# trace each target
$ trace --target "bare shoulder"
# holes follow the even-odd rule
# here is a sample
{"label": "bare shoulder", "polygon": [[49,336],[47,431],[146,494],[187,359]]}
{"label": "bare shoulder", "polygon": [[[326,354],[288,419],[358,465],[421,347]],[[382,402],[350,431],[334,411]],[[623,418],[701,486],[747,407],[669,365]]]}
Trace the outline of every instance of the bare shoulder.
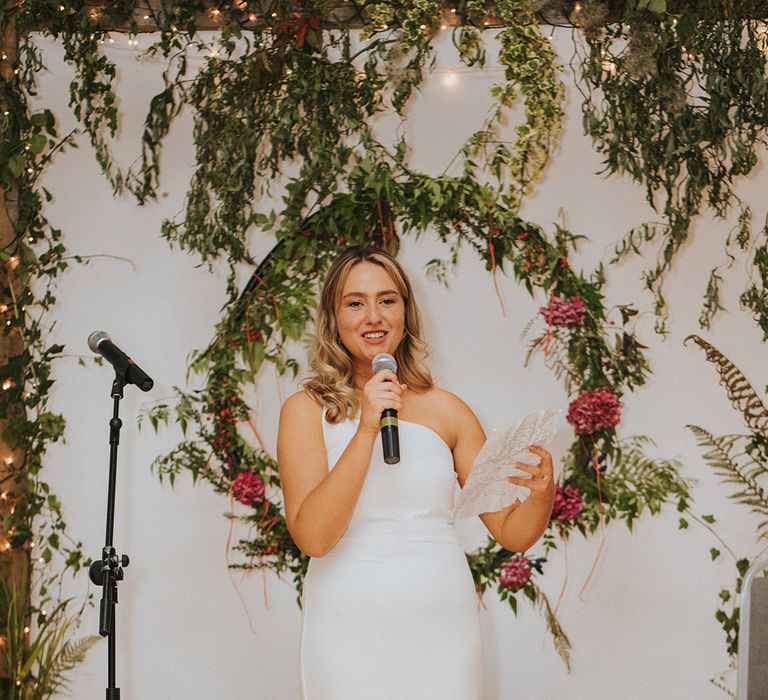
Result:
{"label": "bare shoulder", "polygon": [[447,417],[453,417],[456,419],[476,419],[473,411],[459,396],[451,392],[435,386],[424,394],[425,401],[429,406],[429,408],[436,411],[439,415]]}
{"label": "bare shoulder", "polygon": [[283,404],[281,408],[280,419],[281,423],[286,422],[291,423],[295,421],[318,421],[322,415],[322,405],[314,399],[305,391],[302,390],[290,396]]}
{"label": "bare shoulder", "polygon": [[446,437],[446,441],[452,448],[456,446],[461,436],[476,434],[483,439],[484,435],[481,425],[469,405],[457,395],[434,385],[430,390],[421,395],[421,402],[420,411],[427,415],[440,426],[440,433]]}

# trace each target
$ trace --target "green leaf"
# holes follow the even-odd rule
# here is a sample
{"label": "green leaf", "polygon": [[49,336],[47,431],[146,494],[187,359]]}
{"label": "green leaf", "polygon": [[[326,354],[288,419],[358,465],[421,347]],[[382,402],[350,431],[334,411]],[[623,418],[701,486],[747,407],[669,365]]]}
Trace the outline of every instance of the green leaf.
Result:
{"label": "green leaf", "polygon": [[26,159],[23,155],[19,154],[15,154],[9,158],[8,163],[8,167],[12,174],[17,178],[21,175],[25,167]]}
{"label": "green leaf", "polygon": [[30,138],[29,143],[29,148],[33,153],[38,154],[42,152],[45,148],[47,144],[47,138],[42,134],[35,134]]}

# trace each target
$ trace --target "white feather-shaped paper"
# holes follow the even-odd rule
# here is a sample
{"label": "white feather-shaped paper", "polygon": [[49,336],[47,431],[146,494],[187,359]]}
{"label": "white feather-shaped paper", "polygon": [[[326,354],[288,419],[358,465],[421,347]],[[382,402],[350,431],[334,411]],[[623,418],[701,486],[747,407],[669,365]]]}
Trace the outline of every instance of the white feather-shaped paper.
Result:
{"label": "white feather-shaped paper", "polygon": [[530,474],[515,467],[514,462],[537,463],[539,458],[527,449],[531,445],[545,446],[552,438],[555,432],[555,425],[561,410],[544,409],[527,415],[515,425],[504,430],[492,432],[476,457],[474,464],[455,505],[454,516],[455,520],[504,509],[516,500],[524,502],[530,493],[530,489],[509,482],[506,478],[512,475],[530,479]]}

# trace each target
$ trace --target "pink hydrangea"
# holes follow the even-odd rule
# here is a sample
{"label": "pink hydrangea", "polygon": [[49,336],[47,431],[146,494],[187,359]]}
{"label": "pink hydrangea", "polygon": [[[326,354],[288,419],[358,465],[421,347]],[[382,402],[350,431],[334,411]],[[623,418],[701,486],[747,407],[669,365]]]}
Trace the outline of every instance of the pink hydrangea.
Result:
{"label": "pink hydrangea", "polygon": [[583,498],[578,489],[568,485],[564,488],[557,486],[552,515],[553,519],[563,522],[569,521],[575,519],[584,508],[584,503]]}
{"label": "pink hydrangea", "polygon": [[249,506],[263,501],[265,492],[265,486],[263,480],[256,474],[249,472],[242,472],[237,475],[232,485],[234,497],[240,502]]}
{"label": "pink hydrangea", "polygon": [[622,404],[613,392],[609,386],[602,386],[595,390],[581,393],[570,404],[566,418],[574,427],[577,434],[590,435],[602,429],[615,426],[620,420]]}
{"label": "pink hydrangea", "polygon": [[578,296],[573,295],[567,300],[561,296],[554,296],[549,305],[542,307],[538,310],[548,323],[554,326],[571,327],[579,325],[584,319],[587,312],[586,307],[582,299]]}
{"label": "pink hydrangea", "polygon": [[517,591],[527,583],[531,576],[531,563],[526,557],[519,555],[501,563],[500,585],[505,588]]}

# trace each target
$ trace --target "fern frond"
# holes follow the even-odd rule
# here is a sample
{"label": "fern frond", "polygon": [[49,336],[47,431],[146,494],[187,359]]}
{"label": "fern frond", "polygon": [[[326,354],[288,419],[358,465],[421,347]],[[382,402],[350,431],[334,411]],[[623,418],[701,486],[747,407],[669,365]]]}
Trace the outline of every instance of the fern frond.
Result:
{"label": "fern frond", "polygon": [[547,596],[542,592],[540,588],[533,583],[529,582],[526,587],[530,587],[534,593],[532,601],[544,617],[546,622],[548,631],[552,636],[555,649],[561,658],[569,672],[571,671],[570,654],[571,650],[571,643],[553,612],[551,605]]}
{"label": "fern frond", "polygon": [[72,641],[65,642],[55,657],[48,673],[48,683],[51,690],[51,695],[58,692],[66,692],[69,688],[69,682],[65,675],[84,661],[87,653],[96,643],[102,639],[100,636],[91,635]]}
{"label": "fern frond", "polygon": [[715,365],[717,371],[720,376],[720,382],[725,386],[728,397],[732,404],[742,415],[750,431],[764,438],[768,438],[768,410],[746,377],[729,359],[713,346],[703,339],[696,335],[690,335],[684,340],[684,344],[692,340],[705,351],[707,360]]}
{"label": "fern frond", "polygon": [[740,488],[728,497],[740,504],[750,506],[750,511],[767,519],[758,526],[758,538],[768,538],[768,533],[762,532],[768,525],[768,495],[758,482],[758,478],[768,476],[768,468],[753,458],[742,445],[750,441],[752,436],[731,434],[718,437],[698,426],[688,424],[688,428],[695,434],[699,446],[707,450],[703,456],[705,461],[718,475],[724,483],[735,485]]}

